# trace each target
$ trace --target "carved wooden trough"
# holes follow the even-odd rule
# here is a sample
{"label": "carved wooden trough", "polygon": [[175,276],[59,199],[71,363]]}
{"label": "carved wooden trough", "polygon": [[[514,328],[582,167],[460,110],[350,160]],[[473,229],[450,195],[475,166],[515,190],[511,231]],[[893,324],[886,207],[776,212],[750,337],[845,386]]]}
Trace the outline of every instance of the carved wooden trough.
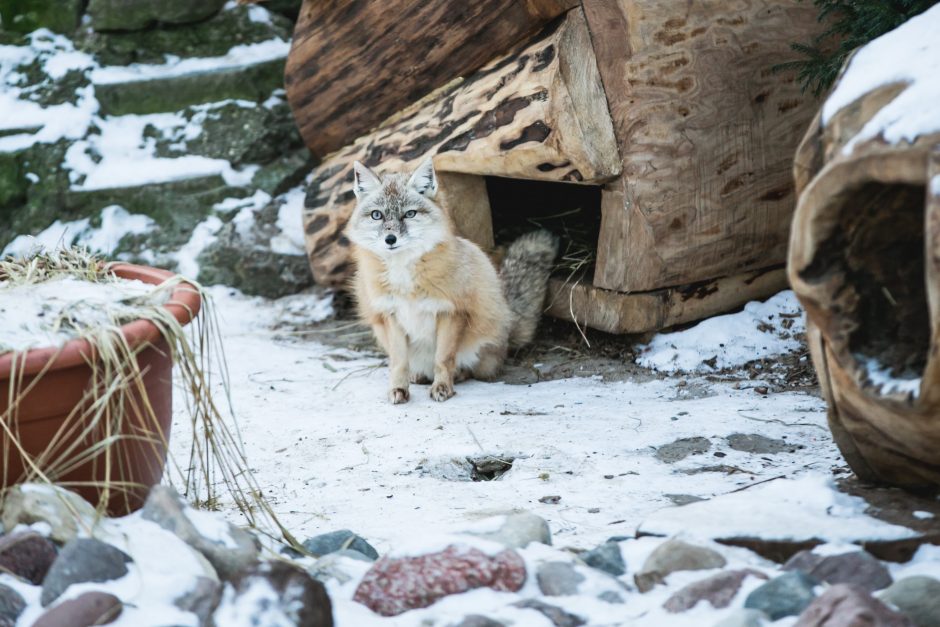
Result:
{"label": "carved wooden trough", "polygon": [[[549,313],[610,332],[645,332],[712,315],[784,288],[787,232],[796,200],[791,175],[792,154],[816,110],[811,98],[803,96],[793,76],[771,70],[789,54],[789,42],[808,39],[818,30],[813,7],[795,0],[760,0],[687,2],[654,0],[429,0],[425,2],[361,0],[304,1],[287,67],[287,93],[305,141],[319,158],[307,196],[304,224],[313,277],[322,284],[343,285],[353,270],[343,229],[355,201],[350,187],[354,159],[381,170],[413,167],[430,153],[439,172],[442,201],[461,233],[489,250],[499,245],[500,225],[538,210],[565,215],[569,208],[589,212],[591,272],[577,280],[553,280]],[[558,186],[578,186],[584,194],[560,193]],[[507,180],[537,184],[538,188],[502,184]],[[575,206],[555,206],[570,195]]]}
{"label": "carved wooden trough", "polygon": [[[892,138],[890,124],[910,119],[938,105],[928,99],[899,116],[897,106],[913,100],[916,82],[892,80],[847,99],[847,104],[816,119],[796,153],[795,176],[800,197],[793,225],[789,256],[789,278],[807,312],[809,345],[829,409],[829,423],[835,439],[848,463],[861,479],[915,489],[940,487],[940,210],[940,132],[910,133],[903,139]],[[892,58],[892,68],[924,63],[923,50],[916,50],[916,58]],[[859,68],[864,78],[870,72],[864,66]],[[839,94],[844,74],[833,95]]]}

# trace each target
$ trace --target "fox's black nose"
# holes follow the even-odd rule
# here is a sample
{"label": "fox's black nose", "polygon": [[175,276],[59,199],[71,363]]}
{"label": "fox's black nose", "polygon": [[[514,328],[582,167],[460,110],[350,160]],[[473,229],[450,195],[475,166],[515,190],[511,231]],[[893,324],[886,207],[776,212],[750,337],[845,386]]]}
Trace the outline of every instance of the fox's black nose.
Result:
{"label": "fox's black nose", "polygon": [[388,234],[385,238],[385,241],[389,246],[394,245],[397,240],[396,236],[392,234]]}

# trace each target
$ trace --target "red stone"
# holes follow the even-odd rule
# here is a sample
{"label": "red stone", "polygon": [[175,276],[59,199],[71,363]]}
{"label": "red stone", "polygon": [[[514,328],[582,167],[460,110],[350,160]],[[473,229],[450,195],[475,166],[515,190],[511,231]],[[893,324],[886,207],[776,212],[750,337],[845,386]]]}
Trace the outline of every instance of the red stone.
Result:
{"label": "red stone", "polygon": [[451,545],[442,551],[416,557],[383,557],[368,571],[356,590],[354,599],[382,616],[394,616],[412,609],[428,607],[443,597],[482,587],[488,587],[498,591],[517,591],[524,585],[526,578],[525,562],[517,552],[508,549],[494,555],[463,545]]}
{"label": "red stone", "polygon": [[34,531],[25,531],[0,537],[0,571],[12,573],[37,585],[41,583],[57,555],[54,544],[49,540]]}

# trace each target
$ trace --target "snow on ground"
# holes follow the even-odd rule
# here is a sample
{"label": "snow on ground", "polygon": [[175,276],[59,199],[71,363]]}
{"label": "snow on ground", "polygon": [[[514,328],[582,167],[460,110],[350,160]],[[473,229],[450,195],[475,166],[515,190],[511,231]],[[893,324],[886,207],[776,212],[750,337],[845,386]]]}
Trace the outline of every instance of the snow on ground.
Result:
{"label": "snow on ground", "polygon": [[937,79],[940,70],[940,4],[865,45],[855,54],[822,109],[822,124],[826,125],[837,112],[877,88],[894,84],[906,84],[906,88],[893,100],[876,113],[854,137],[843,147],[843,153],[849,154],[858,142],[881,136],[889,143],[912,142],[920,136],[940,131],[940,109],[935,104],[940,101],[940,83]]}
{"label": "snow on ground", "polygon": [[[817,397],[796,392],[765,396],[719,384],[709,384],[691,401],[678,380],[608,383],[588,378],[558,380],[529,385],[474,382],[459,384],[457,397],[443,404],[430,401],[426,386],[414,386],[411,403],[394,407],[386,401],[387,371],[379,357],[318,344],[314,335],[281,338],[272,330],[288,307],[324,313],[325,307],[312,296],[294,296],[284,302],[247,298],[225,288],[212,288],[220,315],[236,414],[252,468],[283,522],[298,536],[350,527],[385,550],[425,532],[446,531],[490,515],[523,508],[548,519],[558,544],[588,548],[614,535],[630,535],[647,515],[672,503],[667,495],[684,494],[708,498],[777,475],[791,476],[808,468],[824,472],[842,463],[826,427],[824,405]],[[734,433],[754,433],[785,440],[795,452],[758,456],[731,449],[724,438]],[[655,448],[680,438],[704,436],[713,443],[710,451],[668,465],[653,456]],[[469,482],[465,457],[484,455],[513,460],[512,469],[498,481]],[[176,414],[172,448],[179,456],[189,449],[182,410]],[[557,505],[539,500],[558,495]]]}
{"label": "snow on ground", "polygon": [[747,304],[742,311],[711,318],[682,331],[657,334],[648,345],[641,347],[641,353],[637,361],[639,365],[663,372],[692,372],[707,373],[743,365],[754,360],[787,353],[801,348],[800,335],[806,331],[801,305],[792,291],[784,291],[764,302],[754,301]]}

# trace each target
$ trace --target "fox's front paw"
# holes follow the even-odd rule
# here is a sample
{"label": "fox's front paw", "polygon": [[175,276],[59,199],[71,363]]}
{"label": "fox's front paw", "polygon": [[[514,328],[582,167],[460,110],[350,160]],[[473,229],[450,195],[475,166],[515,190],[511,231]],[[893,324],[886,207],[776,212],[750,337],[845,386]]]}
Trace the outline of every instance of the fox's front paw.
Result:
{"label": "fox's front paw", "polygon": [[392,388],[389,392],[389,399],[392,404],[402,404],[408,402],[410,398],[410,395],[408,390],[404,388]]}
{"label": "fox's front paw", "polygon": [[454,396],[455,392],[451,383],[443,382],[435,382],[430,389],[430,395],[433,400],[440,402],[445,401]]}

